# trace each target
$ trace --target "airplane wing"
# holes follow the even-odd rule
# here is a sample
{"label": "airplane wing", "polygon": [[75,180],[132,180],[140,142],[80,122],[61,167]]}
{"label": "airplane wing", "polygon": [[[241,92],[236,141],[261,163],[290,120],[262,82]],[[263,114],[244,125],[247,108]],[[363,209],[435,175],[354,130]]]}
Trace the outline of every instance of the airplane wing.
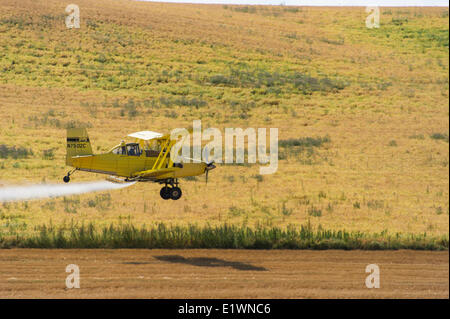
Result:
{"label": "airplane wing", "polygon": [[149,140],[163,137],[163,134],[157,132],[149,131],[141,131],[139,132],[132,133],[127,135],[130,137],[132,137],[143,140]]}
{"label": "airplane wing", "polygon": [[[127,136],[146,141],[154,139],[165,140],[170,139],[171,135],[170,133],[164,134],[156,132],[150,131],[139,131],[141,132],[137,132],[129,134]],[[192,134],[193,130],[189,129],[190,130],[187,130],[189,134]]]}
{"label": "airplane wing", "polygon": [[170,178],[174,174],[170,174],[181,168],[176,167],[172,167],[170,168],[166,168],[150,170],[140,171],[133,173],[133,177],[138,177],[151,179]]}

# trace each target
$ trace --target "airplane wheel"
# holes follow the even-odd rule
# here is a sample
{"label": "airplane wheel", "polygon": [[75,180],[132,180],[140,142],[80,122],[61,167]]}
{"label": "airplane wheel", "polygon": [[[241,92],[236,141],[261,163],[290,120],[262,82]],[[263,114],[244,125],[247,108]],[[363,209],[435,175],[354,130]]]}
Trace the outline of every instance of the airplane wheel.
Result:
{"label": "airplane wheel", "polygon": [[173,200],[177,200],[182,197],[182,192],[180,188],[178,187],[173,187],[171,190],[171,199]]}
{"label": "airplane wheel", "polygon": [[171,189],[169,187],[165,186],[166,187],[161,188],[160,193],[161,198],[164,198],[162,199],[167,200],[171,198]]}
{"label": "airplane wheel", "polygon": [[63,179],[64,182],[67,183],[70,181],[70,177],[68,176],[64,176]]}

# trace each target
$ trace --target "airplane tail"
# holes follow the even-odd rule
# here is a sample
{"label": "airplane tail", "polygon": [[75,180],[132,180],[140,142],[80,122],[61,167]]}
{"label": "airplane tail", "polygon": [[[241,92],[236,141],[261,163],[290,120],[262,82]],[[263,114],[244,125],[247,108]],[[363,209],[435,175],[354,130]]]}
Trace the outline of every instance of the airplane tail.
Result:
{"label": "airplane tail", "polygon": [[67,130],[67,137],[66,160],[66,165],[72,166],[72,157],[82,155],[93,155],[92,150],[89,138],[87,132],[86,128],[72,128]]}

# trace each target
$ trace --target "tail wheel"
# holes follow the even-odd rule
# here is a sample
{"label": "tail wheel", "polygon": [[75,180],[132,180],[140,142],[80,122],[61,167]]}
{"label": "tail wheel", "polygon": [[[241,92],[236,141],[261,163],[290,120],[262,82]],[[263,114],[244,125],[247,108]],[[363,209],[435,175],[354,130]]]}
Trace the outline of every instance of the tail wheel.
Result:
{"label": "tail wheel", "polygon": [[166,187],[161,188],[160,193],[161,198],[165,200],[167,200],[171,198],[171,191],[170,187],[164,186]]}
{"label": "tail wheel", "polygon": [[182,192],[180,188],[178,187],[173,187],[171,190],[171,199],[176,200],[177,200],[182,197]]}
{"label": "tail wheel", "polygon": [[68,176],[64,176],[63,179],[64,182],[67,183],[70,181],[70,177]]}

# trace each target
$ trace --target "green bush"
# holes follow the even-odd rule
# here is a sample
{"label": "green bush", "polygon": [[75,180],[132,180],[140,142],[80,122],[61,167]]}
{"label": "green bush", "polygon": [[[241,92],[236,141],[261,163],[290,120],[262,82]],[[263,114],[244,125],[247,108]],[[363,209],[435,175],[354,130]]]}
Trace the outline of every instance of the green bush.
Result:
{"label": "green bush", "polygon": [[324,136],[326,137],[304,137],[295,139],[281,140],[279,142],[279,146],[282,147],[294,147],[298,146],[303,147],[319,147],[326,143],[330,142],[330,137],[328,136]]}
{"label": "green bush", "polygon": [[0,158],[5,158],[3,159],[10,158],[16,159],[21,158],[28,158],[28,157],[33,155],[32,149],[28,149],[24,147],[18,146],[20,147],[12,146],[10,147],[6,145],[2,144],[0,146]]}
{"label": "green bush", "polygon": [[449,142],[449,138],[448,134],[442,133],[434,133],[430,135],[430,138],[437,140],[443,140],[447,142],[447,143]]}
{"label": "green bush", "polygon": [[312,206],[308,208],[308,215],[315,217],[321,217],[322,215],[322,210],[317,208],[313,206]]}

